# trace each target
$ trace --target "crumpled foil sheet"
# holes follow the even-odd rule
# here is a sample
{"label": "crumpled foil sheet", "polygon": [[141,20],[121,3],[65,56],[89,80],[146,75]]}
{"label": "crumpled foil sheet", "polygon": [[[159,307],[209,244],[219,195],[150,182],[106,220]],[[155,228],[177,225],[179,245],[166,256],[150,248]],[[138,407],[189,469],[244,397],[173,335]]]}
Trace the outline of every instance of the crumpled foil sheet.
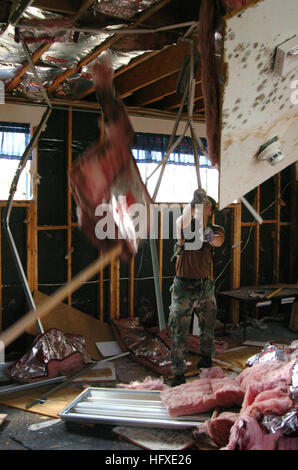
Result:
{"label": "crumpled foil sheet", "polygon": [[[76,68],[80,61],[105,40],[114,34],[113,27],[105,32],[93,33],[80,33],[75,43],[73,39],[74,33],[71,29],[65,31],[64,27],[71,27],[71,20],[55,13],[46,11],[33,7],[28,7],[22,17],[21,26],[15,28],[10,24],[0,36],[0,79],[7,83],[13,79],[17,72],[27,60],[22,43],[15,40],[22,40],[27,43],[31,56],[42,43],[53,42],[47,51],[43,53],[35,69],[45,89],[60,75],[68,68]],[[91,71],[95,61],[83,66],[55,88],[55,96],[78,99],[93,87]],[[39,86],[35,79],[33,72],[29,70],[22,78],[19,84],[13,91],[14,95],[27,97],[37,101],[43,101]],[[126,65],[135,57],[142,55],[145,51],[141,50],[125,52],[109,50],[110,59],[114,70]],[[101,56],[107,53],[103,52]]]}
{"label": "crumpled foil sheet", "polygon": [[261,352],[249,358],[246,363],[246,366],[252,366],[255,364],[264,362],[277,361],[275,360],[283,361],[284,359],[284,349],[280,348],[273,344],[269,343],[267,343],[264,348]]}
{"label": "crumpled foil sheet", "polygon": [[288,436],[298,435],[298,408],[296,407],[283,416],[265,416],[262,422],[263,426],[271,433],[274,434],[280,431],[285,435]]}
{"label": "crumpled foil sheet", "polygon": [[[9,25],[5,31],[0,35],[0,64],[4,65],[9,63],[14,64],[21,64],[27,60],[22,44],[15,41],[15,31],[13,26]],[[29,46],[31,54],[40,46],[33,44]]]}
{"label": "crumpled foil sheet", "polygon": [[73,24],[73,20],[62,15],[34,7],[28,7],[23,14],[16,31],[16,38],[23,40],[27,44],[33,43],[60,42],[73,41],[74,32],[69,29]]}
{"label": "crumpled foil sheet", "polygon": [[99,0],[93,4],[93,12],[99,12],[106,15],[119,18],[127,19],[131,18],[137,14],[148,8],[161,0],[103,0]]}
{"label": "crumpled foil sheet", "polygon": [[293,369],[291,386],[290,387],[291,396],[296,405],[298,405],[298,361],[297,361],[294,366]]}
{"label": "crumpled foil sheet", "polygon": [[101,44],[106,39],[112,35],[108,33],[94,34],[85,34],[81,33],[76,43],[70,42],[55,42],[41,57],[42,62],[48,65],[65,69],[70,68],[75,66],[97,46]]}
{"label": "crumpled foil sheet", "polygon": [[8,373],[11,378],[17,382],[22,383],[30,383],[39,380],[51,378],[70,373],[74,373],[78,371],[91,361],[85,347],[85,340],[81,335],[66,334],[57,329],[53,328],[43,334],[38,336],[31,347],[25,355],[15,363],[8,368]]}
{"label": "crumpled foil sheet", "polygon": [[[96,59],[82,67],[79,71],[75,72],[56,87],[55,94],[60,97],[80,98],[81,95],[93,88],[92,71],[95,62],[100,59]],[[42,56],[42,60],[50,65],[59,64],[60,67],[64,67],[66,63],[68,68],[76,65],[82,57],[84,57],[89,51],[83,48],[80,50],[73,44],[54,44],[49,51]],[[136,56],[143,54],[143,51],[126,53],[109,51],[109,56],[111,60],[114,71],[124,65],[126,65]],[[86,39],[85,47],[90,47],[95,39],[90,38],[90,41]],[[100,58],[107,54],[107,52],[100,54]]]}
{"label": "crumpled foil sheet", "polygon": [[[36,80],[35,76],[32,70],[28,70],[21,80],[19,84],[13,91],[13,95],[18,96],[24,96],[29,97],[36,101],[43,101],[43,97],[41,93],[39,84]],[[50,84],[61,72],[55,68],[40,66],[36,66],[35,68],[39,78],[44,88],[47,89]]]}
{"label": "crumpled foil sheet", "polygon": [[145,358],[159,367],[165,367],[170,366],[171,362],[170,355],[170,350],[160,338],[149,333],[140,323],[138,318],[129,318],[127,319],[114,320],[113,323],[116,327],[119,335],[126,347],[128,349],[137,357]]}
{"label": "crumpled foil sheet", "polygon": [[4,83],[6,83],[13,79],[16,74],[18,69],[20,66],[21,65],[9,64],[0,64],[0,80],[4,81]]}

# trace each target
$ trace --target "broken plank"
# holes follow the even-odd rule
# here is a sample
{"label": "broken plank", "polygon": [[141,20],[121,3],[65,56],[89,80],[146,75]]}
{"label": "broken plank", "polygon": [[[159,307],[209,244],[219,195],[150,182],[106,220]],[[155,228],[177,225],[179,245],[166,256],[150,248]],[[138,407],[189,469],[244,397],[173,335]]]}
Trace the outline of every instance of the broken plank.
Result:
{"label": "broken plank", "polygon": [[237,373],[241,373],[243,369],[242,369],[231,364],[225,361],[223,361],[213,358],[212,360],[214,363],[220,365],[218,366],[223,366],[228,368],[233,371]]}

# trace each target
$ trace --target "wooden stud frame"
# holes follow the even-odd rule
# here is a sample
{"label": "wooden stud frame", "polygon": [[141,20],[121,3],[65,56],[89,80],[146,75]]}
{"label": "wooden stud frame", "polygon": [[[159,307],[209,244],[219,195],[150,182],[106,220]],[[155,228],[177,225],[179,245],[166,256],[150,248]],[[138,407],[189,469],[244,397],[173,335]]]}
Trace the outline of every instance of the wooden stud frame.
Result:
{"label": "wooden stud frame", "polygon": [[[71,192],[70,188],[69,179],[67,182],[67,282],[71,281],[72,275],[72,258],[71,254],[72,250],[72,226],[71,222],[72,214]],[[72,108],[69,108],[68,115],[67,140],[67,176],[71,168],[72,162]],[[69,294],[67,299],[68,305],[71,305],[71,294]]]}
{"label": "wooden stud frame", "polygon": [[281,186],[281,176],[279,172],[278,174],[274,176],[275,184],[275,227],[274,250],[274,282],[277,283],[279,282],[280,254],[280,208]]}
{"label": "wooden stud frame", "polygon": [[[37,178],[34,178],[33,195],[33,200],[14,202],[14,207],[27,207],[27,277],[30,288],[33,292],[38,289],[38,230],[67,230],[67,280],[72,281],[72,230],[79,225],[71,222],[71,195],[70,186],[67,184],[67,225],[37,226],[37,203],[38,191]],[[231,289],[238,289],[241,285],[240,269],[241,265],[241,243],[241,231],[241,227],[254,227],[255,238],[254,243],[254,278],[256,286],[260,283],[258,275],[260,255],[259,249],[260,241],[260,226],[255,222],[247,223],[241,222],[241,203],[229,205],[233,211],[232,222],[233,226],[231,244],[236,245],[232,250],[231,274],[230,285]],[[292,222],[280,222],[280,207],[281,179],[279,173],[275,178],[275,218],[271,220],[264,220],[263,224],[272,224],[275,229],[274,268],[275,282],[279,282],[280,247],[280,227],[285,226],[292,226]],[[116,319],[120,317],[121,310],[120,301],[120,259],[111,262],[109,266],[110,276],[110,305],[109,319]],[[134,317],[134,289],[135,261],[133,257],[129,265],[128,293],[129,305],[129,316]],[[68,171],[72,161],[71,151],[72,131],[72,111],[70,107],[68,114],[68,122],[66,139],[67,143],[66,161]],[[104,291],[103,287],[104,279],[104,272],[102,268],[98,276],[99,316],[100,320],[104,321]],[[162,237],[163,223],[162,212],[160,212],[159,229],[159,271],[162,288],[163,266],[163,242]],[[238,302],[236,301],[232,304],[231,313],[232,322],[239,323],[239,317]],[[260,187],[256,187],[255,209],[259,212],[260,208]],[[2,269],[0,269],[0,301],[2,306]],[[2,207],[7,206],[4,200],[0,205],[0,215]],[[71,293],[67,298],[68,304],[71,305]],[[0,311],[0,332],[2,326],[1,309]],[[1,247],[1,225],[0,227],[0,249]],[[1,249],[0,251],[0,268],[1,266]]]}
{"label": "wooden stud frame", "polygon": [[[258,286],[259,284],[259,274],[260,252],[260,226],[257,222],[255,226],[254,243],[254,277],[255,285]],[[260,187],[259,185],[256,189],[256,196],[255,209],[258,214],[260,213]]]}
{"label": "wooden stud frame", "polygon": [[[232,248],[231,279],[231,290],[239,289],[240,285],[241,261],[241,221],[242,207],[241,203],[237,203],[234,207],[232,217],[232,236],[231,243]],[[239,302],[235,300],[231,300],[231,319],[233,323],[239,323]]]}

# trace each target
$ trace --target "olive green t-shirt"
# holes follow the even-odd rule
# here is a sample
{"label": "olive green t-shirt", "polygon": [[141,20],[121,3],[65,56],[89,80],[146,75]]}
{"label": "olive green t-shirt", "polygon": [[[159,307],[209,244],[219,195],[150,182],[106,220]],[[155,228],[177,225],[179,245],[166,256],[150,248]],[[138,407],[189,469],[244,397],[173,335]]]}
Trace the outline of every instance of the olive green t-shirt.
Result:
{"label": "olive green t-shirt", "polygon": [[[198,250],[183,250],[177,258],[176,267],[176,275],[180,277],[191,279],[197,279],[210,277],[211,273],[211,269],[213,253],[213,247],[208,243],[203,243],[202,247]],[[223,227],[211,225],[211,227],[215,233],[224,232]]]}

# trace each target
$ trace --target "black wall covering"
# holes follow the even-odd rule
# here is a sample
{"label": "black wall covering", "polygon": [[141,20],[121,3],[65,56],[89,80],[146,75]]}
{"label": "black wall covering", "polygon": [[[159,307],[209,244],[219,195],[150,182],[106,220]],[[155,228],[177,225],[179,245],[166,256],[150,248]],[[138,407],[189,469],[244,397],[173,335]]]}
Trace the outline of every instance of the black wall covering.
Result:
{"label": "black wall covering", "polygon": [[41,177],[38,189],[38,225],[65,225],[67,222],[67,207],[66,186],[67,182],[66,165],[66,146],[67,124],[67,113],[64,111],[58,111],[54,110],[51,114],[46,126],[46,130],[40,136],[38,146],[38,173]]}
{"label": "black wall covering", "polygon": [[[243,253],[241,259],[241,285],[254,285],[255,281],[254,266],[254,231],[252,227],[242,227],[241,234],[242,245]],[[242,280],[244,280],[245,284],[242,284]]]}
{"label": "black wall covering", "polygon": [[[1,251],[2,267],[2,328],[5,329],[12,325],[24,315],[28,309],[23,287],[7,240],[2,229]],[[26,232],[27,228],[26,219],[26,209],[22,207],[13,207],[10,218],[10,227],[19,255],[22,265],[26,271]],[[6,348],[6,355],[11,351],[20,350],[24,347],[24,335],[23,335]]]}
{"label": "black wall covering", "polygon": [[[72,232],[72,276],[73,277],[85,268],[98,257],[98,250],[90,243],[82,232],[76,227]],[[98,317],[97,301],[98,289],[98,277],[97,275],[88,280],[88,281],[72,294],[72,306],[78,309],[93,316]]]}
{"label": "black wall covering", "polygon": [[67,281],[66,266],[67,242],[67,234],[66,230],[41,230],[38,234],[38,280],[41,291],[49,295],[50,294]]}

